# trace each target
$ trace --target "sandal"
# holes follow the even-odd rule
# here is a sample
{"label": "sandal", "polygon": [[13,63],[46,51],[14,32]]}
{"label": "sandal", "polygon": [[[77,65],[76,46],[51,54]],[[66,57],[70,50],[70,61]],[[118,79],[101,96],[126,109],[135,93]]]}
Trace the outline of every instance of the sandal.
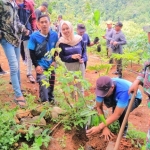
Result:
{"label": "sandal", "polygon": [[36,82],[33,76],[31,75],[27,75],[27,77],[31,83],[35,83]]}
{"label": "sandal", "polygon": [[22,102],[26,104],[26,101],[24,100],[18,100],[14,99],[14,102],[21,108],[26,108],[26,105],[20,105],[19,101],[20,102]]}

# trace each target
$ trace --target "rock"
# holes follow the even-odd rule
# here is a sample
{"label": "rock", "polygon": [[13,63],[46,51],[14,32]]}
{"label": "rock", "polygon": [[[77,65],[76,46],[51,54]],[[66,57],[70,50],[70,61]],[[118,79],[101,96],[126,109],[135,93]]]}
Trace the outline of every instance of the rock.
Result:
{"label": "rock", "polygon": [[34,134],[37,138],[40,134],[41,136],[41,134],[43,131],[43,129],[39,128],[41,129],[38,129],[34,131]]}
{"label": "rock", "polygon": [[31,113],[33,116],[37,116],[41,114],[41,113],[44,109],[45,108],[41,105],[42,106],[38,106],[36,109],[32,110],[31,109]]}
{"label": "rock", "polygon": [[86,144],[84,148],[84,150],[94,150],[94,148],[88,144]]}
{"label": "rock", "polygon": [[16,124],[20,124],[20,121],[19,120],[16,116],[14,117]]}
{"label": "rock", "polygon": [[30,115],[30,111],[28,110],[18,110],[16,114],[16,117],[19,119],[27,117]]}
{"label": "rock", "polygon": [[54,106],[51,111],[51,115],[53,119],[58,118],[58,115],[65,113],[65,110],[61,109],[60,107]]}
{"label": "rock", "polygon": [[58,116],[57,112],[51,112],[51,115],[53,119],[59,118],[58,117]]}
{"label": "rock", "polygon": [[39,121],[39,117],[41,116],[36,116],[32,118],[22,118],[21,120],[21,124],[25,125],[29,124],[30,125],[45,126],[46,126],[46,122],[44,118],[41,118]]}
{"label": "rock", "polygon": [[55,106],[52,108],[52,112],[56,112],[58,115],[61,114],[65,113],[65,110],[64,110],[59,107]]}

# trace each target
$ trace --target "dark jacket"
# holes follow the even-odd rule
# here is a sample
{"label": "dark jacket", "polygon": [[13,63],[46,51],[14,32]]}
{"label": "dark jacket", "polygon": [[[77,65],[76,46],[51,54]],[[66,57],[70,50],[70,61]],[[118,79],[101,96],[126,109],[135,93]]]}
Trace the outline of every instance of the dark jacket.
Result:
{"label": "dark jacket", "polygon": [[[23,5],[16,4],[18,5],[18,14],[20,21],[24,26],[25,24],[25,26],[29,31],[30,29],[30,35],[35,29],[36,31],[36,16],[34,11],[34,7],[32,3],[32,1],[26,0],[24,0],[24,1]],[[29,38],[29,36],[23,36],[22,39],[24,40],[28,40]]]}
{"label": "dark jacket", "polygon": [[4,37],[8,42],[17,47],[19,47],[21,40],[22,33],[25,29],[25,26],[21,24],[18,16],[18,7],[16,3],[15,3],[13,7],[9,0],[0,0],[0,29],[2,32]]}
{"label": "dark jacket", "polygon": [[76,45],[75,46],[71,46],[66,44],[60,43],[59,46],[62,50],[60,53],[60,57],[63,62],[71,63],[74,62],[78,62],[79,60],[72,59],[72,55],[75,54],[81,54],[81,58],[85,61],[83,62],[87,61],[86,50],[83,44],[83,41],[80,42]]}

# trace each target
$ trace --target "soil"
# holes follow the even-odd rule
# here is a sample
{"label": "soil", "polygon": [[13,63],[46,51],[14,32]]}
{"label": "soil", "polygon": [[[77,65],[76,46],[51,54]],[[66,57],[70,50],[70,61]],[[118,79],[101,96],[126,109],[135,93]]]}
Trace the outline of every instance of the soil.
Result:
{"label": "soil", "polygon": [[[82,132],[81,134],[77,134],[77,132],[73,130],[69,132],[65,132],[62,127],[58,127],[52,136],[52,140],[51,141],[48,149],[51,150],[78,150],[78,148],[84,146],[86,143],[90,145],[97,150],[105,150],[107,146],[108,142],[105,142],[103,138],[102,137],[101,139],[99,134],[93,137],[87,142],[87,139],[83,136],[82,138]],[[146,101],[147,97],[143,93],[143,99],[141,105],[130,114],[129,118],[129,122],[131,122],[137,130],[144,131],[142,132],[147,132],[148,128],[148,125],[149,111],[147,107],[147,103]],[[7,60],[5,56],[2,48],[0,46],[0,63],[2,67],[6,72],[7,70],[7,74],[0,76],[0,80],[2,79],[6,81],[8,83],[7,88],[6,90],[0,90],[0,99],[1,103],[6,102],[10,103],[11,108],[12,107],[16,106],[15,105],[12,100],[13,93],[12,86],[9,84],[10,78],[9,68]],[[26,67],[20,57],[21,79],[22,89],[26,89],[29,93],[35,94],[38,99],[38,84],[33,84],[28,81],[26,74]],[[133,64],[133,66],[128,66],[123,72],[123,78],[128,80],[132,82],[136,79],[137,74],[130,71],[128,70],[136,71],[140,70],[141,66],[137,64]],[[94,71],[92,71],[87,68],[86,73],[86,78],[90,81],[92,86],[90,90],[91,93],[95,94],[95,82],[99,76],[99,74]],[[123,138],[119,150],[138,150],[138,148],[134,148],[130,140],[124,139]],[[93,54],[89,54],[89,57],[88,66],[90,66],[102,63],[100,57]],[[115,71],[115,67],[113,67],[109,73],[110,78],[111,77],[117,77],[111,73]],[[111,109],[107,109],[108,112],[111,113]],[[35,72],[33,68],[33,74],[35,77]],[[142,87],[141,90],[142,92]]]}

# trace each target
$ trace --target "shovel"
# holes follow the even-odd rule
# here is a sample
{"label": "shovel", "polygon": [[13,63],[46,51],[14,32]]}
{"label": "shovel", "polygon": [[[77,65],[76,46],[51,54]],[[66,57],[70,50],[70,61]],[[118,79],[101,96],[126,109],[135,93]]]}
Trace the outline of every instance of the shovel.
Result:
{"label": "shovel", "polygon": [[118,150],[122,136],[124,129],[128,119],[132,106],[135,99],[136,94],[134,92],[132,96],[132,97],[129,103],[125,116],[122,124],[117,138],[116,143],[115,143],[111,141],[109,142],[107,148],[106,146],[106,150]]}

